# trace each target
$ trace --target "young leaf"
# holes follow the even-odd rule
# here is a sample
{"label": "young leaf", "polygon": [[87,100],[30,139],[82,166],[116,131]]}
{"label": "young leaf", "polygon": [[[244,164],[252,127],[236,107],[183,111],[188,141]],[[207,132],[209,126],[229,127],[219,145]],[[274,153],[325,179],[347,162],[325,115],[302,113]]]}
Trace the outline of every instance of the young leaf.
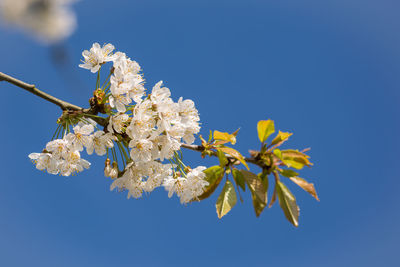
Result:
{"label": "young leaf", "polygon": [[255,194],[252,194],[252,197],[253,205],[256,215],[256,217],[259,217],[262,212],[267,205],[267,200],[268,182],[268,176],[265,172],[258,174],[258,176],[261,180],[264,186],[265,192],[265,203],[264,201],[260,201],[258,197],[257,198]]}
{"label": "young leaf", "polygon": [[309,156],[304,153],[297,150],[292,149],[288,149],[286,150],[282,150],[282,154],[285,156],[290,157],[300,157],[305,158],[307,159],[311,157]]}
{"label": "young leaf", "polygon": [[282,160],[282,153],[280,149],[277,149],[273,150],[274,155],[278,157],[278,158]]}
{"label": "young leaf", "polygon": [[267,199],[268,181],[264,182],[263,182],[261,178],[253,173],[250,172],[245,170],[241,170],[241,174],[242,173],[245,180],[248,185],[252,194],[253,205],[257,218],[262,212],[267,204]]}
{"label": "young leaf", "polygon": [[212,140],[213,135],[211,129],[210,131],[208,141],[209,144]]}
{"label": "young leaf", "polygon": [[219,166],[214,166],[210,167],[203,172],[207,175],[206,176],[205,180],[210,184],[205,187],[203,194],[197,197],[198,200],[202,200],[207,198],[213,193],[220,183],[224,175],[224,169]]}
{"label": "young leaf", "polygon": [[272,141],[270,146],[272,146],[276,145],[276,147],[280,146],[282,144],[286,141],[288,140],[288,139],[292,134],[293,133],[283,132],[279,131],[278,135],[272,140],[274,141]]}
{"label": "young leaf", "polygon": [[287,159],[282,159],[282,161],[286,166],[290,168],[294,168],[299,170],[303,168],[305,164],[303,163],[305,162],[299,162],[299,160],[291,158],[285,158]]}
{"label": "young leaf", "polygon": [[259,177],[255,174],[249,171],[244,170],[240,170],[241,174],[242,173],[245,180],[252,193],[253,194],[262,202],[267,203],[267,190],[266,186]]}
{"label": "young leaf", "polygon": [[307,166],[311,166],[312,165],[310,161],[308,160],[309,156],[297,150],[283,150],[281,151],[282,155],[282,158],[285,160],[290,160],[295,161],[302,164]]}
{"label": "young leaf", "polygon": [[216,130],[215,131],[213,136],[215,140],[220,140],[230,142],[233,146],[236,142],[236,135],[230,134],[226,132],[220,132]]}
{"label": "young leaf", "polygon": [[256,214],[256,217],[259,217],[262,212],[266,206],[266,203],[265,203],[261,201],[253,194],[252,195],[253,206]]}
{"label": "young leaf", "polygon": [[228,160],[225,155],[224,152],[220,151],[222,150],[217,149],[217,154],[220,164],[220,165],[223,169],[228,163]]}
{"label": "young leaf", "polygon": [[230,211],[235,205],[237,201],[237,198],[234,186],[233,185],[229,180],[227,180],[223,188],[221,193],[218,198],[216,204],[216,208],[218,216],[219,220],[220,219]]}
{"label": "young leaf", "polygon": [[297,151],[297,153],[293,153],[294,150],[289,150],[291,151],[286,150],[282,151],[278,149],[274,149],[273,151],[274,155],[280,159],[287,167],[291,167],[297,169],[302,169],[305,165],[310,166],[312,165],[307,158],[308,156],[304,154],[300,155],[303,153]]}
{"label": "young leaf", "polygon": [[261,120],[263,121],[259,121],[257,125],[258,136],[261,143],[265,142],[269,136],[275,132],[274,121],[270,120]]}
{"label": "young leaf", "polygon": [[232,170],[232,175],[237,185],[241,187],[244,192],[245,190],[245,182],[243,174],[238,170],[238,169],[234,168]]}
{"label": "young leaf", "polygon": [[244,157],[236,150],[232,148],[228,147],[221,147],[218,149],[222,151],[227,154],[228,154],[238,160],[248,169],[250,168],[248,166],[244,159]]}
{"label": "young leaf", "polygon": [[291,180],[303,189],[310,194],[318,201],[319,201],[319,199],[313,183],[309,183],[305,180],[299,177],[290,177],[290,181]]}
{"label": "young leaf", "polygon": [[292,193],[290,191],[282,182],[278,181],[276,183],[276,192],[278,196],[280,206],[289,222],[291,222],[294,226],[298,227],[299,209],[297,205],[296,200]]}
{"label": "young leaf", "polygon": [[292,177],[294,177],[300,175],[296,172],[292,170],[286,169],[288,170],[281,170],[279,171],[281,174],[282,175],[289,178]]}

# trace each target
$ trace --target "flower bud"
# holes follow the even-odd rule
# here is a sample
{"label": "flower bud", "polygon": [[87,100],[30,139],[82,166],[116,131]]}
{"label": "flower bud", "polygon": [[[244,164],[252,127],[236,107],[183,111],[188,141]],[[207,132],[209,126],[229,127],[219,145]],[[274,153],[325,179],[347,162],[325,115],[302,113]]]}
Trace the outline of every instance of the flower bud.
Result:
{"label": "flower bud", "polygon": [[110,165],[110,160],[108,157],[105,162],[105,164],[104,173],[105,177],[110,177],[110,174],[112,169]]}
{"label": "flower bud", "polygon": [[118,177],[118,173],[119,171],[117,162],[113,162],[112,164],[112,168],[110,172],[110,178],[114,179]]}

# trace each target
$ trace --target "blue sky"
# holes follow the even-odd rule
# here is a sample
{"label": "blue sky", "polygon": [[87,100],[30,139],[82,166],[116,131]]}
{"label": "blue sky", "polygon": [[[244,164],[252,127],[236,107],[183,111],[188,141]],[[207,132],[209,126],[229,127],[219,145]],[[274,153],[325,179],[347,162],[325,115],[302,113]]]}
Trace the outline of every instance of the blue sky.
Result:
{"label": "blue sky", "polygon": [[[52,176],[36,170],[27,157],[28,153],[40,151],[53,134],[60,112],[59,108],[8,84],[0,83],[2,95],[0,109],[3,119],[0,134],[2,149],[0,156],[0,266],[11,266],[298,266],[396,266],[400,224],[399,201],[399,135],[400,35],[399,2],[392,0],[281,1],[253,0],[241,1],[195,0],[97,1],[83,0],[73,6],[78,16],[79,28],[64,44],[70,58],[61,68],[54,65],[47,47],[41,45],[22,33],[9,28],[0,28],[0,71],[16,76],[62,99],[85,106],[95,84],[95,75],[78,67],[82,50],[90,48],[92,42],[111,43],[141,64],[149,87],[162,79],[170,89],[175,100],[181,96],[194,100],[201,116],[203,135],[210,130],[234,131],[240,126],[237,147],[242,152],[258,147],[256,122],[263,119],[274,119],[278,129],[295,132],[287,146],[298,148],[312,147],[310,154],[314,163],[313,169],[302,171],[302,176],[315,184],[322,202],[317,202],[305,192],[286,182],[295,194],[301,209],[300,226],[295,228],[287,222],[277,204],[256,219],[247,191],[244,204],[239,203],[223,220],[218,220],[214,205],[217,195],[200,203],[182,207],[177,198],[169,199],[162,188],[139,200],[126,200],[126,193],[109,192],[110,180],[103,177],[103,159],[85,156],[93,163],[91,169],[73,177]],[[200,164],[215,165],[215,160],[202,161],[195,152],[187,152],[184,158],[194,166]]]}

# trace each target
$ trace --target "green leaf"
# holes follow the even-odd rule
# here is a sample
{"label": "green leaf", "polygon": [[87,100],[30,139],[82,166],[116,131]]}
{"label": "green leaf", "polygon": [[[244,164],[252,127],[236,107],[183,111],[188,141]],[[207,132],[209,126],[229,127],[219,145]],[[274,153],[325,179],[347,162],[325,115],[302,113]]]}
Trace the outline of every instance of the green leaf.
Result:
{"label": "green leaf", "polygon": [[240,171],[243,175],[243,176],[251,191],[251,192],[255,194],[259,200],[266,203],[267,201],[267,195],[266,193],[267,189],[265,185],[259,177],[255,174],[249,171],[245,170],[240,170]]}
{"label": "green leaf", "polygon": [[241,172],[252,194],[253,204],[256,214],[257,218],[259,216],[267,204],[267,194],[268,184],[262,181],[260,177],[253,173],[245,170],[241,170]]}
{"label": "green leaf", "polygon": [[233,185],[229,180],[227,180],[223,188],[221,193],[218,198],[216,204],[216,208],[218,216],[219,220],[220,219],[230,211],[235,205],[237,201],[237,198],[234,186]]}
{"label": "green leaf", "polygon": [[261,143],[265,142],[269,136],[275,132],[274,121],[270,120],[261,120],[263,121],[259,121],[257,125],[258,136]]}
{"label": "green leaf", "polygon": [[210,131],[208,141],[209,144],[212,140],[213,135],[211,129]]}
{"label": "green leaf", "polygon": [[267,201],[268,195],[267,197],[268,187],[268,177],[267,173],[263,172],[263,173],[258,174],[258,176],[261,180],[264,186],[265,192],[265,203],[264,201],[260,201],[260,199],[253,194],[252,193],[253,206],[257,217],[259,217],[262,212],[267,205]]}
{"label": "green leaf", "polygon": [[294,196],[290,191],[282,182],[278,181],[276,183],[276,191],[279,201],[280,206],[289,222],[291,222],[294,226],[298,227],[299,212],[299,208],[297,205],[296,200]]}
{"label": "green leaf", "polygon": [[293,134],[288,132],[283,132],[279,131],[278,135],[275,137],[271,143],[271,147],[272,146],[276,145],[277,147],[284,143],[284,142],[288,140],[288,138]]}
{"label": "green leaf", "polygon": [[305,180],[299,177],[290,177],[290,181],[291,180],[299,186],[304,190],[310,194],[318,201],[319,201],[319,199],[313,183],[309,183]]}
{"label": "green leaf", "polygon": [[256,214],[256,217],[259,217],[262,212],[266,206],[267,204],[261,201],[253,194],[252,195],[253,206]]}
{"label": "green leaf", "polygon": [[222,150],[217,149],[217,154],[220,164],[220,165],[223,169],[228,163],[228,160],[225,155],[224,152],[220,151]]}
{"label": "green leaf", "polygon": [[288,170],[289,169],[285,170],[281,170],[279,171],[281,174],[282,175],[289,178],[292,177],[294,177],[300,175],[296,172],[292,170]]}
{"label": "green leaf", "polygon": [[311,157],[307,155],[306,154],[301,152],[297,150],[291,149],[285,149],[287,150],[282,150],[282,154],[285,156],[290,157],[300,157],[305,158],[307,159]]}
{"label": "green leaf", "polygon": [[277,156],[287,167],[291,167],[297,169],[301,169],[305,166],[309,166],[313,165],[309,162],[308,157],[310,157],[298,151],[294,150],[284,150],[282,151],[276,148],[273,152],[275,156]]}
{"label": "green leaf", "polygon": [[236,150],[232,148],[228,147],[221,147],[218,149],[222,151],[227,154],[228,154],[238,160],[248,169],[250,169],[245,161],[244,157]]}
{"label": "green leaf", "polygon": [[234,136],[234,134],[230,134],[226,132],[220,132],[216,130],[215,131],[213,136],[215,140],[220,140],[230,142],[233,146],[236,142],[236,136],[237,132]]}
{"label": "green leaf", "polygon": [[213,193],[220,183],[224,175],[224,169],[217,165],[215,166],[210,167],[203,172],[206,174],[205,180],[210,184],[205,187],[203,194],[197,197],[198,200],[202,200],[207,198]]}
{"label": "green leaf", "polygon": [[234,180],[238,186],[242,188],[243,191],[245,191],[245,182],[243,174],[238,170],[238,169],[234,168],[232,170],[232,175],[234,179]]}
{"label": "green leaf", "polygon": [[290,168],[294,168],[299,170],[303,168],[305,164],[301,162],[297,161],[299,160],[288,158],[284,159],[282,159],[282,161],[286,166]]}
{"label": "green leaf", "polygon": [[287,149],[289,150],[283,150],[281,151],[282,155],[282,158],[285,160],[290,160],[295,161],[299,163],[307,166],[311,166],[313,164],[308,160],[309,158],[309,156],[297,150]]}
{"label": "green leaf", "polygon": [[280,159],[282,159],[282,153],[280,149],[275,149],[273,152],[275,156],[276,156]]}

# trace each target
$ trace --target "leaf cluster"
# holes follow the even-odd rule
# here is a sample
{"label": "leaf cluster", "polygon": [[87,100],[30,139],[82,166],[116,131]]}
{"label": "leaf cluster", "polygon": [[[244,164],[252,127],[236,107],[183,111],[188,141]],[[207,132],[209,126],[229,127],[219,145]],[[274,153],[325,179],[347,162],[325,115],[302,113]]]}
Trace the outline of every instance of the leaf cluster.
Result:
{"label": "leaf cluster", "polygon": [[[275,133],[275,128],[274,121],[270,120],[263,120],[258,122],[257,127],[258,136],[261,146],[259,151],[250,150],[251,159],[247,159],[239,152],[227,144],[235,145],[238,130],[231,134],[224,132],[217,131],[211,132],[207,141],[201,137],[203,150],[202,156],[217,156],[220,163],[205,170],[207,180],[209,184],[202,195],[196,200],[202,200],[207,198],[212,195],[225,178],[224,186],[217,199],[216,208],[218,217],[222,218],[237,204],[237,194],[242,202],[241,191],[245,192],[247,187],[250,192],[256,216],[259,217],[267,205],[270,209],[277,199],[282,210],[287,220],[295,226],[298,226],[299,214],[299,208],[296,202],[296,198],[282,180],[287,179],[299,186],[319,201],[314,185],[299,177],[298,171],[306,167],[311,167],[310,157],[304,153],[309,149],[301,151],[293,149],[289,149],[281,150],[280,147],[288,140],[292,133],[279,131],[271,141],[267,142],[270,136]],[[257,174],[250,171],[246,161],[252,162],[261,167],[261,172]],[[272,191],[272,196],[268,199],[268,192],[270,185],[270,174],[274,182]],[[238,165],[243,165],[246,169],[238,169]]]}

